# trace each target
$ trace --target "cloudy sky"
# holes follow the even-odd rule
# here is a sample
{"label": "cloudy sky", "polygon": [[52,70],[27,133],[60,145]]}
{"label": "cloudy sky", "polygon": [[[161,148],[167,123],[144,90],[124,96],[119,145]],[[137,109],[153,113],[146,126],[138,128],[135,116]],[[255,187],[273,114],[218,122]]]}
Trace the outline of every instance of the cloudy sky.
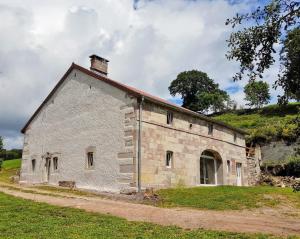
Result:
{"label": "cloudy sky", "polygon": [[[232,83],[232,77],[237,68],[237,63],[226,61],[225,54],[227,50],[225,41],[229,36],[231,28],[224,25],[225,20],[238,12],[247,11],[258,5],[260,1],[213,0],[83,0],[0,0],[0,133],[4,138],[5,148],[22,147],[23,138],[19,131],[68,68],[72,62],[89,68],[89,55],[94,53],[109,59],[109,76],[115,80],[140,88],[158,96],[175,101],[170,97],[167,87],[180,71],[195,69],[207,72],[209,76],[219,83],[221,88],[228,91],[233,99],[243,106],[243,86],[246,82]],[[266,79],[271,85],[274,80],[276,69],[271,69],[266,75]],[[272,90],[273,102],[278,94]]]}

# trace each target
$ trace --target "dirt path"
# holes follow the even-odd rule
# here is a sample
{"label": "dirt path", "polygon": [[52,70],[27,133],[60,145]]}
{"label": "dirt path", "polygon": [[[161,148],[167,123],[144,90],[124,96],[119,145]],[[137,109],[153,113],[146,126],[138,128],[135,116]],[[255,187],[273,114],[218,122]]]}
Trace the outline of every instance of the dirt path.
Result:
{"label": "dirt path", "polygon": [[175,225],[184,228],[194,229],[199,228],[239,232],[243,232],[268,233],[280,235],[291,235],[295,234],[300,235],[300,218],[284,217],[276,217],[269,215],[258,214],[250,211],[244,211],[240,212],[228,211],[225,212],[177,208],[173,209],[161,208],[145,205],[98,198],[77,196],[67,197],[61,197],[24,192],[11,189],[0,186],[0,191],[10,195],[39,202],[44,202],[53,205],[70,207],[83,209],[87,211],[113,215],[125,218],[132,221],[141,221],[150,222],[163,225]]}

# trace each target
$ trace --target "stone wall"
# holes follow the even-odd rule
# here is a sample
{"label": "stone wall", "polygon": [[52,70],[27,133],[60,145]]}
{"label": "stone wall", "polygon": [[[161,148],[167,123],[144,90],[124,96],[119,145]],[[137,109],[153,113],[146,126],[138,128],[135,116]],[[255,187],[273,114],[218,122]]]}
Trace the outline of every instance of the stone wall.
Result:
{"label": "stone wall", "polygon": [[[55,185],[60,181],[75,181],[77,188],[106,191],[119,191],[132,187],[135,182],[135,145],[136,119],[135,113],[136,99],[131,97],[126,93],[102,81],[93,78],[77,70],[73,70],[31,123],[26,131],[24,139],[24,147],[21,174],[21,181],[29,183],[42,183],[47,181],[47,174],[45,165],[47,156],[51,159],[50,173],[48,183]],[[87,153],[88,149],[93,149],[94,157],[94,167],[87,169]],[[53,157],[58,157],[58,170],[53,169]],[[32,167],[32,159],[36,159],[35,171]]]}
{"label": "stone wall", "polygon": [[290,156],[295,154],[295,148],[300,147],[300,139],[298,139],[298,141],[293,143],[289,143],[282,141],[270,142],[272,143],[266,144],[261,146],[262,162],[270,161],[274,162],[278,162],[283,161],[289,157]]}
{"label": "stone wall", "polygon": [[[234,142],[234,132],[221,126],[214,125],[213,135],[208,135],[208,122],[195,117],[177,112],[173,112],[173,124],[168,126],[166,118],[168,109],[147,102],[144,104],[143,117],[142,144],[142,185],[145,187],[173,187],[178,185],[195,186],[200,184],[200,156],[204,150],[209,150],[220,156],[222,177],[218,178],[219,184],[236,185],[236,163],[242,163],[242,185],[248,185],[247,174],[247,162],[245,152],[245,141],[243,135],[238,134],[236,142]],[[173,151],[173,160],[171,169],[166,167],[166,151]],[[230,169],[227,173],[227,160],[230,160]]]}

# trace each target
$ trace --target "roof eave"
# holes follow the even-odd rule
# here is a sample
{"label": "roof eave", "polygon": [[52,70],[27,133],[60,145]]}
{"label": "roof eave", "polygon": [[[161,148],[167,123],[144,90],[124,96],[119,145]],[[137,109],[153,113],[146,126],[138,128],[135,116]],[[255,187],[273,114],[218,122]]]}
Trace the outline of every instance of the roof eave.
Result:
{"label": "roof eave", "polygon": [[53,89],[50,93],[38,108],[30,118],[23,128],[22,127],[21,133],[25,133],[27,128],[32,121],[46,103],[54,93],[56,90],[62,83],[73,69],[76,69],[85,73],[99,80],[103,80],[103,81],[120,89],[126,92],[131,92],[129,93],[138,98],[143,97],[147,100],[154,103],[185,113],[202,119],[222,126],[237,132],[244,135],[248,134],[246,131],[239,129],[227,124],[217,120],[212,119],[206,116],[202,115],[198,113],[170,103],[164,102],[161,100],[155,99],[155,97],[152,98],[139,92],[139,90],[134,91],[132,88],[112,80],[108,78],[91,71],[74,63],[73,62],[67,71]]}
{"label": "roof eave", "polygon": [[208,121],[215,124],[219,125],[237,132],[244,135],[248,135],[249,133],[243,130],[232,126],[225,123],[224,122],[213,119],[199,113],[186,109],[182,107],[176,107],[175,105],[169,104],[153,99],[146,96],[144,96],[145,100],[149,101],[150,102],[164,106],[174,110],[182,112],[186,114],[192,115],[199,118],[205,120],[203,121]]}

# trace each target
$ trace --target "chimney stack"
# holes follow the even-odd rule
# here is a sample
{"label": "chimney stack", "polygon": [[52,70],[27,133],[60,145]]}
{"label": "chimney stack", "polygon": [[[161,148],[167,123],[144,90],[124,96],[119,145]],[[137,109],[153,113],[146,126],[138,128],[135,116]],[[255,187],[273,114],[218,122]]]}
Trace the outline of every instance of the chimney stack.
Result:
{"label": "chimney stack", "polygon": [[107,76],[108,72],[108,63],[109,61],[105,59],[94,54],[90,56],[91,62],[91,66],[90,68],[91,70],[101,74],[101,75],[106,76]]}

